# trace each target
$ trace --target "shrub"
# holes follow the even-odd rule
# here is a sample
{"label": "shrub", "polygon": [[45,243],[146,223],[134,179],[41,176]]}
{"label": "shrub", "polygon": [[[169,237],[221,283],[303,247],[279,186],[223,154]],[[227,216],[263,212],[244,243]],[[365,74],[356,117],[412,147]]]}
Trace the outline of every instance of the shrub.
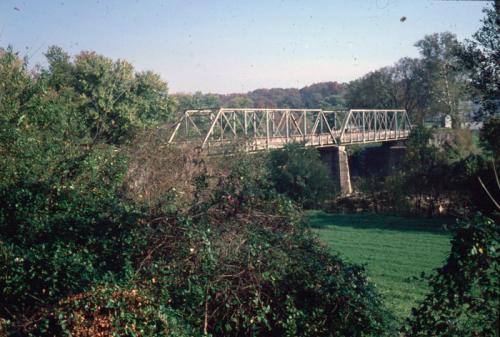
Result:
{"label": "shrub", "polygon": [[73,295],[62,299],[55,305],[48,309],[43,309],[37,314],[35,319],[25,328],[30,335],[52,335],[82,337],[89,336],[164,336],[181,337],[194,335],[192,330],[179,316],[176,312],[159,301],[151,298],[147,292],[141,289],[113,286],[108,286]]}
{"label": "shrub", "polygon": [[491,117],[484,123],[483,127],[480,132],[480,138],[483,146],[490,154],[495,160],[499,160],[500,156],[500,117]]}
{"label": "shrub", "polygon": [[155,280],[152,292],[159,298],[169,297],[173,308],[192,326],[201,331],[217,336],[256,336],[265,335],[288,336],[359,336],[371,333],[380,336],[391,332],[390,319],[377,293],[367,280],[361,267],[349,264],[330,254],[300,221],[300,214],[289,199],[275,193],[269,192],[266,169],[261,163],[266,157],[236,157],[223,158],[217,172],[226,172],[211,178],[212,197],[204,200],[187,218],[160,217],[148,225],[153,243],[149,245],[139,274],[142,280]]}
{"label": "shrub", "polygon": [[[204,217],[194,224],[188,221],[176,224],[175,228],[165,223],[157,227],[157,242],[151,258],[144,268],[142,279],[155,279],[158,295],[168,293],[172,300],[171,304],[190,325],[215,336],[347,336],[378,335],[391,334],[390,318],[376,292],[367,280],[361,267],[349,264],[332,255],[304,228],[298,224],[290,222],[285,215],[258,212],[255,207],[236,213],[209,212],[212,216]],[[273,204],[276,209],[280,209],[279,205]]]}
{"label": "shrub", "polygon": [[407,320],[406,335],[411,336],[498,336],[500,297],[500,258],[499,254],[500,236],[500,230],[494,220],[478,215],[467,221],[460,221],[454,229],[451,252],[444,266],[438,269],[435,275],[429,278],[429,284],[431,291],[418,306],[412,312],[412,316]]}
{"label": "shrub", "polygon": [[106,279],[123,279],[129,275],[134,257],[140,250],[145,238],[138,237],[139,231],[136,226],[139,214],[131,205],[120,199],[118,193],[125,162],[123,158],[111,149],[93,149],[79,158],[70,158],[60,162],[57,168],[45,179],[23,176],[6,184],[0,185],[0,246],[3,252],[0,265],[0,316],[8,318],[21,314],[28,315],[40,307],[53,304],[64,296],[88,290],[91,286]]}
{"label": "shrub", "polygon": [[332,195],[333,187],[333,183],[329,174],[329,170],[321,160],[318,152],[314,149],[309,149],[299,144],[292,143],[285,146],[284,149],[271,151],[270,155],[269,166],[271,180],[277,191],[285,194],[293,200],[302,205],[309,207],[320,204],[328,197]]}

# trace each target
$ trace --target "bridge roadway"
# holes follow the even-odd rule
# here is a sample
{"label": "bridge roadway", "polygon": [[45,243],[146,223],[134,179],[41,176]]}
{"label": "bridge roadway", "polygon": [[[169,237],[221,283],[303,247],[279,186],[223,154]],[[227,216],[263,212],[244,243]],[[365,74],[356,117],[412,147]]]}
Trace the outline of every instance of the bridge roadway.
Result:
{"label": "bridge roadway", "polygon": [[384,109],[357,109],[333,111],[326,111],[319,109],[240,109],[222,108],[217,110],[187,110],[175,125],[168,140],[168,144],[189,144],[193,146],[198,146],[209,154],[225,154],[239,151],[252,152],[282,148],[288,143],[297,142],[307,147],[326,148],[337,148],[337,154],[333,160],[337,169],[342,194],[352,194],[347,154],[344,146],[349,145],[380,142],[393,142],[407,139],[411,130],[411,124],[406,110]]}
{"label": "bridge roadway", "polygon": [[[333,139],[329,133],[303,136],[299,135],[289,136],[275,136],[268,139],[265,137],[257,137],[249,139],[246,143],[242,137],[241,142],[232,139],[220,139],[207,142],[205,148],[209,154],[214,154],[229,153],[233,151],[235,147],[247,152],[255,152],[267,150],[283,148],[286,144],[294,142],[301,143],[306,147],[314,147],[319,148],[339,146]],[[406,130],[393,131],[380,131],[363,134],[363,132],[357,131],[346,132],[340,142],[341,146],[358,144],[373,143],[403,140],[408,138],[410,131]],[[197,146],[201,145],[200,141],[189,141],[183,143]],[[340,134],[336,132],[337,139],[340,139]]]}

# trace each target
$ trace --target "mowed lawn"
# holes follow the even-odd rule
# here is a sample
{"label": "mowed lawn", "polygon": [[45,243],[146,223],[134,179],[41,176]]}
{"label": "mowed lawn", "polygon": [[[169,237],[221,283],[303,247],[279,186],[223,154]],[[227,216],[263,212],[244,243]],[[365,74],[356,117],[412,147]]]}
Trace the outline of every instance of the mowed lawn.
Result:
{"label": "mowed lawn", "polygon": [[426,283],[418,278],[422,272],[428,273],[442,265],[446,258],[450,248],[450,236],[443,228],[442,224],[453,222],[451,220],[416,218],[410,218],[398,216],[374,214],[330,214],[319,211],[310,211],[308,215],[310,224],[319,235],[321,239],[331,247],[332,252],[338,253],[349,261],[364,265],[370,279],[376,286],[385,299],[387,305],[400,320],[408,316],[412,307],[427,291]]}

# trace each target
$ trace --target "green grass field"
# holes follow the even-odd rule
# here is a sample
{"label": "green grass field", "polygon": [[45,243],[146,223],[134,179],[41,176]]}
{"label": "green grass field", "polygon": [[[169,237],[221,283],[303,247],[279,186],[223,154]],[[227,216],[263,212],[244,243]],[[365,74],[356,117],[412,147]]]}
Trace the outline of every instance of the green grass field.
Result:
{"label": "green grass field", "polygon": [[331,247],[332,252],[338,253],[349,261],[364,265],[370,280],[374,283],[384,298],[389,308],[400,320],[408,316],[412,307],[427,291],[426,283],[418,278],[422,272],[428,273],[442,265],[450,249],[450,237],[442,228],[442,223],[449,223],[454,220],[445,220],[427,219],[375,214],[330,214],[319,211],[310,211],[308,215],[310,224],[319,235],[321,239]]}

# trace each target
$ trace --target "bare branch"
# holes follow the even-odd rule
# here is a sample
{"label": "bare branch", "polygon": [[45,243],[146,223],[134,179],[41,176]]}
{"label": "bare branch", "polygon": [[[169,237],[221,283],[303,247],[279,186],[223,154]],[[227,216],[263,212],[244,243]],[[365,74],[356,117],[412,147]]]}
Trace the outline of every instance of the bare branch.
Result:
{"label": "bare branch", "polygon": [[496,161],[492,160],[492,164],[495,177],[498,189],[500,190],[500,183],[498,174],[496,170],[495,162]]}
{"label": "bare branch", "polygon": [[493,197],[490,193],[489,191],[484,184],[480,177],[478,177],[478,179],[482,187],[485,191],[489,197],[495,205],[498,210],[500,211],[500,206]]}

